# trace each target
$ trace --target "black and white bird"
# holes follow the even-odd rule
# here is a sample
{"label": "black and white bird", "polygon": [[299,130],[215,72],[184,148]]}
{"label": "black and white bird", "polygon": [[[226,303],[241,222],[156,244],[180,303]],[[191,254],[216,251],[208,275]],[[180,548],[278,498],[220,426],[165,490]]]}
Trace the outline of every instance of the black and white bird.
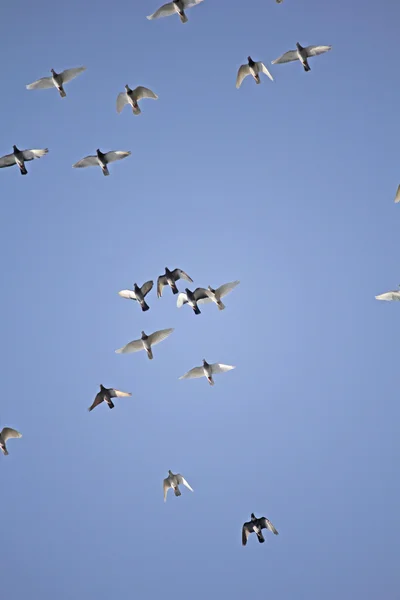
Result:
{"label": "black and white bird", "polygon": [[6,446],[6,442],[10,439],[21,438],[22,436],[23,435],[16,430],[8,427],[5,427],[1,430],[0,435],[0,448],[4,455],[8,455],[9,453]]}
{"label": "black and white bird", "polygon": [[129,151],[111,151],[103,153],[97,148],[95,156],[90,155],[80,160],[71,166],[74,168],[83,168],[93,166],[100,166],[104,175],[107,176],[110,174],[107,166],[108,164],[128,157],[132,153]]}
{"label": "black and white bird", "polygon": [[400,301],[400,285],[398,290],[394,290],[375,296],[375,299],[385,301]]}
{"label": "black and white bird", "polygon": [[189,282],[193,282],[190,276],[181,269],[177,268],[171,271],[165,266],[165,274],[158,277],[157,282],[157,296],[160,297],[162,296],[162,291],[164,286],[169,285],[173,293],[174,294],[178,294],[179,291],[176,285],[176,280],[183,279]]}
{"label": "black and white bird", "polygon": [[297,41],[296,45],[297,49],[288,51],[276,59],[272,61],[272,64],[280,64],[294,61],[299,60],[303,66],[303,67],[306,72],[311,70],[311,69],[308,63],[308,58],[316,56],[322,54],[331,50],[332,46],[315,46],[302,47]]}
{"label": "black and white bird", "polygon": [[145,350],[149,359],[153,359],[152,346],[157,344],[166,339],[174,330],[174,328],[168,328],[170,329],[160,330],[155,332],[147,336],[144,331],[142,331],[140,340],[135,340],[129,343],[123,347],[114,351],[116,353],[120,354],[125,353],[132,353],[140,351]]}
{"label": "black and white bird", "polygon": [[52,76],[42,78],[26,86],[27,90],[42,89],[49,89],[53,87],[57,89],[59,93],[62,98],[66,96],[66,93],[63,86],[66,82],[67,83],[86,70],[86,67],[79,67],[65,70],[60,73],[56,73],[55,69],[51,69]]}
{"label": "black and white bird", "polygon": [[151,15],[147,16],[147,19],[152,20],[157,18],[170,16],[176,14],[178,14],[182,23],[186,23],[188,19],[185,13],[185,10],[201,3],[204,0],[173,0],[173,1],[163,5]]}
{"label": "black and white bird", "polygon": [[197,378],[206,377],[210,385],[214,385],[213,375],[226,372],[231,370],[235,368],[234,366],[227,365],[219,363],[210,364],[203,358],[203,365],[192,369],[178,379],[190,379]]}
{"label": "black and white bird", "polygon": [[270,520],[264,517],[258,518],[257,519],[253,513],[251,515],[251,521],[243,523],[242,534],[242,545],[245,546],[248,538],[251,533],[256,533],[258,540],[261,543],[265,542],[265,539],[262,533],[262,529],[266,529],[270,530],[273,534],[278,535],[278,532]]}
{"label": "black and white bird", "polygon": [[202,313],[198,307],[197,302],[209,298],[209,292],[204,288],[196,288],[193,292],[187,288],[186,288],[184,293],[180,293],[177,299],[177,307],[179,308],[186,304],[188,304],[192,309],[195,315],[198,315]]}
{"label": "black and white bird", "polygon": [[225,309],[225,305],[222,303],[221,299],[231,292],[240,282],[239,280],[221,285],[219,288],[215,289],[208,285],[208,297],[204,299],[199,300],[199,303],[203,304],[204,303],[214,302],[220,310]]}
{"label": "black and white bird", "polygon": [[168,489],[172,488],[176,497],[181,496],[181,491],[180,493],[179,485],[183,485],[193,492],[194,491],[185,479],[181,474],[174,474],[170,469],[168,472],[169,474],[167,478],[163,480],[164,503],[166,502]]}
{"label": "black and white bird", "polygon": [[158,96],[151,90],[145,87],[141,86],[136,87],[135,89],[131,89],[128,85],[125,85],[125,92],[121,92],[117,98],[117,112],[121,113],[125,105],[130,104],[132,108],[134,115],[141,115],[141,110],[139,106],[138,101],[144,98],[158,99]]}
{"label": "black and white bird", "polygon": [[111,410],[115,406],[111,399],[111,398],[122,397],[129,397],[133,394],[127,392],[123,392],[112,388],[106,388],[100,383],[100,390],[97,394],[92,404],[88,410],[91,411],[100,404],[104,401],[109,407]]}
{"label": "black and white bird", "polygon": [[19,150],[15,144],[13,147],[13,153],[0,157],[0,168],[8,167],[18,165],[21,175],[26,175],[28,172],[25,166],[25,162],[40,158],[48,153],[48,149],[37,149]]}
{"label": "black and white bird", "polygon": [[249,55],[248,57],[248,64],[241,65],[238,71],[237,75],[236,84],[236,88],[239,89],[244,79],[249,75],[251,75],[258,85],[262,82],[258,73],[264,73],[273,82],[273,77],[266,67],[263,62],[257,62],[253,61]]}
{"label": "black and white bird", "polygon": [[138,301],[143,311],[147,311],[150,307],[148,305],[145,300],[145,296],[150,292],[153,287],[153,281],[151,280],[143,284],[141,288],[135,282],[132,290],[122,290],[117,293],[124,298],[133,300]]}

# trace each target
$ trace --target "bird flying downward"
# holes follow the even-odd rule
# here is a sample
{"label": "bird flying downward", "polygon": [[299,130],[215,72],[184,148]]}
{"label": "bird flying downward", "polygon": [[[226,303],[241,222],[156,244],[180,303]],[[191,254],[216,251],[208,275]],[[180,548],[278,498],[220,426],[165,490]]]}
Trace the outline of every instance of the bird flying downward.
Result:
{"label": "bird flying downward", "polygon": [[108,164],[128,157],[132,153],[129,151],[110,151],[106,153],[102,153],[99,148],[96,151],[96,156],[90,155],[84,158],[73,164],[73,168],[84,168],[92,166],[100,166],[104,175],[107,176],[110,174],[107,166]]}
{"label": "bird flying downward", "polygon": [[123,392],[112,388],[106,388],[100,383],[100,390],[97,394],[92,404],[89,408],[89,412],[93,410],[93,409],[104,401],[109,407],[111,410],[115,406],[111,399],[111,398],[122,397],[129,397],[133,394],[127,392]]}
{"label": "bird flying downward", "polygon": [[39,149],[19,150],[16,145],[13,145],[13,154],[6,155],[0,158],[0,168],[8,167],[18,165],[21,175],[26,175],[28,172],[25,166],[25,162],[40,158],[48,153],[48,149]]}
{"label": "bird flying downward", "polygon": [[206,377],[210,385],[214,385],[213,375],[226,372],[235,368],[234,366],[226,365],[218,363],[210,364],[203,358],[203,365],[192,369],[178,379],[190,379],[197,378]]}
{"label": "bird flying downward", "polygon": [[153,281],[150,280],[143,284],[141,288],[134,282],[133,290],[122,290],[117,293],[124,298],[138,301],[143,311],[147,311],[150,307],[148,305],[145,300],[145,296],[150,292],[153,287]]}
{"label": "bird flying downward", "polygon": [[126,104],[130,104],[134,115],[138,115],[141,114],[141,110],[139,106],[138,101],[144,98],[158,99],[158,96],[151,90],[143,86],[139,86],[132,90],[128,85],[125,85],[125,92],[120,93],[117,98],[117,112],[121,113],[123,109]]}
{"label": "bird flying downward", "polygon": [[183,485],[193,492],[192,488],[181,474],[174,474],[170,469],[168,472],[169,474],[167,478],[163,480],[164,503],[166,500],[168,491],[171,487],[174,491],[175,496],[181,496],[181,491],[180,493],[179,485]]}
{"label": "bird flying downward", "polygon": [[245,546],[248,538],[251,533],[256,533],[258,540],[261,543],[265,542],[265,538],[264,538],[262,533],[262,529],[267,529],[271,531],[274,535],[278,535],[278,532],[273,525],[270,520],[264,517],[258,518],[257,519],[252,512],[250,521],[243,524],[242,533],[242,545]]}
{"label": "bird flying downward", "polygon": [[173,293],[173,294],[177,294],[179,291],[176,285],[176,280],[183,279],[187,281],[192,283],[193,281],[189,276],[189,275],[182,270],[176,267],[173,271],[169,271],[168,267],[165,267],[165,274],[158,277],[157,282],[157,296],[160,297],[162,296],[162,291],[164,286],[169,285]]}
{"label": "bird flying downward", "polygon": [[303,66],[303,67],[306,72],[311,70],[311,69],[308,63],[308,58],[316,56],[331,50],[332,46],[314,46],[302,47],[297,41],[296,45],[297,49],[288,51],[276,59],[272,61],[272,64],[280,64],[294,61],[299,60]]}
{"label": "bird flying downward", "polygon": [[0,435],[0,448],[4,455],[8,455],[9,453],[6,446],[6,442],[10,439],[21,438],[22,436],[23,435],[14,429],[7,427],[5,427],[1,430]]}
{"label": "bird flying downward", "polygon": [[63,87],[64,84],[70,81],[86,70],[86,67],[82,66],[84,67],[73,68],[65,70],[60,73],[56,73],[55,69],[51,69],[52,76],[42,78],[26,86],[27,90],[42,89],[48,89],[54,87],[57,89],[61,97],[65,97],[66,93]]}
{"label": "bird flying downward", "polygon": [[236,88],[239,89],[244,79],[249,75],[251,75],[258,85],[262,82],[258,73],[264,73],[273,82],[273,77],[266,67],[263,62],[257,62],[253,61],[249,55],[248,57],[248,63],[240,66],[237,75],[236,84]]}
{"label": "bird flying downward", "polygon": [[157,18],[170,16],[176,14],[178,14],[182,23],[186,23],[188,19],[185,13],[185,10],[201,3],[204,0],[173,0],[173,1],[163,5],[151,15],[147,16],[148,20],[158,19]]}
{"label": "bird flying downward", "polygon": [[205,303],[214,302],[217,306],[219,310],[225,309],[225,305],[222,303],[221,299],[232,291],[240,282],[239,280],[221,285],[218,289],[214,289],[210,286],[208,286],[208,298],[198,300],[198,303],[205,304]]}
{"label": "bird flying downward", "polygon": [[174,330],[174,328],[168,328],[170,329],[160,330],[155,332],[147,336],[143,330],[141,336],[140,340],[135,340],[129,343],[123,347],[114,352],[120,354],[125,353],[131,353],[140,351],[145,350],[149,359],[153,359],[152,346],[158,344],[169,336]]}
{"label": "bird flying downward", "polygon": [[192,309],[195,315],[202,314],[197,304],[198,301],[206,299],[209,299],[209,293],[207,289],[201,288],[196,288],[194,292],[186,288],[184,293],[180,293],[177,300],[177,307],[179,308],[183,306],[184,304],[188,304]]}

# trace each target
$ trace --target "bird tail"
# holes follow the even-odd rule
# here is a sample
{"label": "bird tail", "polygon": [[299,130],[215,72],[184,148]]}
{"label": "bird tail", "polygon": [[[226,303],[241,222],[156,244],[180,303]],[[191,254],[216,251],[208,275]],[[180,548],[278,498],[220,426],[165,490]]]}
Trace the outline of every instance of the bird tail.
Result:
{"label": "bird tail", "polygon": [[153,355],[152,350],[151,348],[147,349],[146,348],[147,354],[147,355],[150,360],[153,359]]}
{"label": "bird tail", "polygon": [[260,84],[261,82],[260,76],[257,74],[255,78],[256,84]]}
{"label": "bird tail", "polygon": [[226,308],[222,301],[220,300],[217,304],[219,310],[224,310]]}
{"label": "bird tail", "polygon": [[28,173],[26,168],[25,165],[21,165],[23,166],[20,166],[20,171],[21,175],[26,175]]}
{"label": "bird tail", "polygon": [[3,446],[1,446],[1,450],[2,450],[4,455],[8,455],[9,453],[5,445]]}
{"label": "bird tail", "polygon": [[144,300],[142,304],[141,305],[141,307],[143,312],[149,310],[150,307],[148,305]]}
{"label": "bird tail", "polygon": [[174,282],[172,287],[171,287],[173,294],[178,294],[179,291],[175,283]]}
{"label": "bird tail", "polygon": [[109,175],[109,171],[107,167],[108,166],[106,166],[102,168],[102,171],[104,176],[108,176]]}
{"label": "bird tail", "polygon": [[207,379],[209,383],[209,384],[213,386],[214,385],[214,381],[213,381],[212,377],[208,377]]}
{"label": "bird tail", "polygon": [[66,97],[66,93],[64,89],[62,88],[64,87],[60,87],[59,89],[59,93],[62,98]]}
{"label": "bird tail", "polygon": [[257,536],[259,543],[264,543],[265,541],[265,537],[264,539],[263,535],[261,531],[259,532],[257,532]]}
{"label": "bird tail", "polygon": [[115,405],[114,404],[110,399],[107,403],[110,409],[114,408]]}
{"label": "bird tail", "polygon": [[182,13],[179,13],[180,18],[182,23],[186,23],[188,20],[188,19],[184,11],[180,12]]}
{"label": "bird tail", "polygon": [[307,62],[304,65],[303,63],[304,70],[307,72],[311,70],[311,69]]}
{"label": "bird tail", "polygon": [[201,312],[197,305],[196,304],[193,308],[194,313],[197,315],[201,314]]}
{"label": "bird tail", "polygon": [[179,488],[178,486],[174,488],[174,493],[176,497],[181,496],[181,493]]}

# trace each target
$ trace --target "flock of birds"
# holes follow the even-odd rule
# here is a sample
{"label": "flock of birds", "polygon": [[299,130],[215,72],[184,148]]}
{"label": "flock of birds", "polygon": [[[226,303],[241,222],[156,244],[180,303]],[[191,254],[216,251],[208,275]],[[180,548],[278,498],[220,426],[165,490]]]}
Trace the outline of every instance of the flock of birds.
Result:
{"label": "flock of birds", "polygon": [[[192,278],[185,272],[178,268],[170,271],[167,267],[164,274],[157,278],[157,295],[160,299],[164,287],[169,286],[177,299],[178,309],[186,304],[191,307],[195,315],[202,314],[198,305],[214,302],[220,311],[226,307],[221,300],[241,282],[237,281],[223,284],[218,289],[197,287],[194,291],[186,287],[184,292],[179,293],[176,282],[182,279],[193,284]],[[85,66],[65,70],[59,73],[51,68],[51,76],[41,78],[26,86],[28,90],[47,89],[55,88],[63,99],[67,96],[63,86],[85,71]],[[132,353],[145,350],[149,359],[153,359],[153,346],[168,338],[174,329],[170,328],[157,331],[147,335],[143,330],[139,338],[114,351],[118,354]],[[138,102],[145,98],[158,99],[157,93],[141,85],[133,89],[125,84],[125,91],[118,94],[116,101],[116,109],[119,114],[126,105],[130,105],[134,115],[141,115],[141,110]],[[103,152],[98,148],[95,155],[86,156],[74,164],[73,168],[83,168],[93,166],[99,166],[105,176],[109,175],[108,164],[129,157],[132,152],[122,150]],[[310,46],[304,47],[296,42],[296,49],[287,51],[271,63],[275,65],[299,60],[305,71],[310,71],[308,59],[331,50],[331,46]],[[0,168],[17,165],[22,175],[28,174],[25,163],[42,157],[48,153],[48,149],[33,149],[21,150],[14,144],[13,153],[0,157]],[[203,2],[203,0],[174,0],[162,6],[146,18],[151,20],[174,15],[178,15],[182,23],[188,23],[188,18],[185,11]],[[208,363],[204,358],[201,366],[193,367],[179,379],[189,379],[205,377],[210,385],[214,385],[213,375],[233,370],[234,366],[217,363]],[[245,78],[251,75],[257,84],[261,84],[260,73],[264,74],[273,82],[273,77],[263,62],[253,60],[249,55],[246,63],[239,67],[236,80],[236,88],[240,88]],[[261,530],[266,529],[275,535],[279,533],[269,519],[263,517],[257,518],[252,512],[250,521],[244,523],[242,529],[242,544],[246,545],[248,537],[254,531],[260,544],[265,541]],[[146,299],[154,284],[153,280],[145,282],[140,288],[135,282],[132,290],[121,290],[118,294],[123,298],[133,300],[139,304],[143,312],[150,309]],[[100,389],[88,411],[90,411],[105,402],[111,410],[114,406],[113,398],[128,397],[132,394],[100,385]],[[182,496],[178,485],[183,485],[193,492],[192,488],[181,474],[170,471],[163,482],[164,501],[166,501],[168,490],[172,488],[176,497]],[[7,440],[21,437],[21,432],[5,426],[0,433],[0,448],[4,455],[8,455]],[[375,297],[381,300],[400,300],[400,290]],[[400,185],[395,200],[400,203]],[[284,0],[275,0],[279,4]]]}

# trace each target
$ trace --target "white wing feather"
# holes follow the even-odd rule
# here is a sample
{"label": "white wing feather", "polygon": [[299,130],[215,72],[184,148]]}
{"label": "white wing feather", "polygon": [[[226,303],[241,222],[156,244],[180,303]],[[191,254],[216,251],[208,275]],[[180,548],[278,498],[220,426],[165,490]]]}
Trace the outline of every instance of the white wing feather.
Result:
{"label": "white wing feather", "polygon": [[249,75],[250,75],[250,69],[248,65],[241,65],[238,71],[237,75],[236,84],[236,88],[239,89],[244,79]]}
{"label": "white wing feather", "polygon": [[280,64],[298,60],[298,55],[297,50],[292,50],[285,53],[276,59],[271,62],[271,64]]}
{"label": "white wing feather", "polygon": [[78,161],[78,162],[72,165],[73,168],[83,168],[93,166],[99,166],[99,164],[97,156],[88,156]]}
{"label": "white wing feather", "polygon": [[122,92],[117,96],[117,100],[116,107],[118,113],[121,113],[125,105],[129,103],[129,99],[127,94],[126,92]]}
{"label": "white wing feather", "polygon": [[218,363],[211,364],[212,374],[217,374],[226,372],[231,370],[235,368],[235,366],[226,365]]}
{"label": "white wing feather", "polygon": [[184,376],[179,377],[179,379],[186,379],[199,378],[205,376],[203,367],[195,367],[183,375]]}
{"label": "white wing feather", "polygon": [[132,353],[137,352],[144,349],[143,343],[141,339],[140,340],[136,340],[129,343],[123,347],[119,349],[118,349],[114,352],[120,354],[123,353]]}
{"label": "white wing feather", "polygon": [[49,89],[53,87],[54,87],[53,77],[44,77],[30,84],[26,85],[26,89],[30,90],[39,89]]}
{"label": "white wing feather", "polygon": [[398,291],[392,291],[375,296],[376,300],[389,301],[400,301],[400,290]]}
{"label": "white wing feather", "polygon": [[136,296],[133,290],[122,290],[117,293],[122,297],[128,299],[136,300]]}
{"label": "white wing feather", "polygon": [[179,308],[181,307],[188,302],[187,296],[186,293],[182,292],[180,293],[179,294],[177,300],[177,307]]}
{"label": "white wing feather", "polygon": [[131,154],[131,152],[129,151],[112,151],[105,153],[105,160],[107,163],[111,163],[121,159],[125,158]]}
{"label": "white wing feather", "polygon": [[309,46],[305,48],[308,57],[311,57],[319,55],[328,51],[331,50],[332,46]]}
{"label": "white wing feather", "polygon": [[176,8],[174,3],[170,2],[162,6],[151,15],[147,16],[147,19],[150,20],[156,19],[158,18],[170,16],[176,13]]}
{"label": "white wing feather", "polygon": [[265,74],[271,81],[273,81],[273,77],[264,64],[265,63],[259,62],[255,63],[258,65],[259,70]]}
{"label": "white wing feather", "polygon": [[162,330],[155,332],[149,336],[148,337],[148,341],[151,346],[159,343],[168,337],[174,330],[174,328],[170,328],[168,329]]}
{"label": "white wing feather", "polygon": [[84,67],[73,68],[65,70],[61,73],[63,83],[66,83],[70,81],[86,70],[86,67],[82,66]]}
{"label": "white wing feather", "polygon": [[11,428],[6,427],[2,429],[1,434],[2,437],[5,443],[8,439],[17,438],[21,438],[22,434],[17,431],[16,430]]}

